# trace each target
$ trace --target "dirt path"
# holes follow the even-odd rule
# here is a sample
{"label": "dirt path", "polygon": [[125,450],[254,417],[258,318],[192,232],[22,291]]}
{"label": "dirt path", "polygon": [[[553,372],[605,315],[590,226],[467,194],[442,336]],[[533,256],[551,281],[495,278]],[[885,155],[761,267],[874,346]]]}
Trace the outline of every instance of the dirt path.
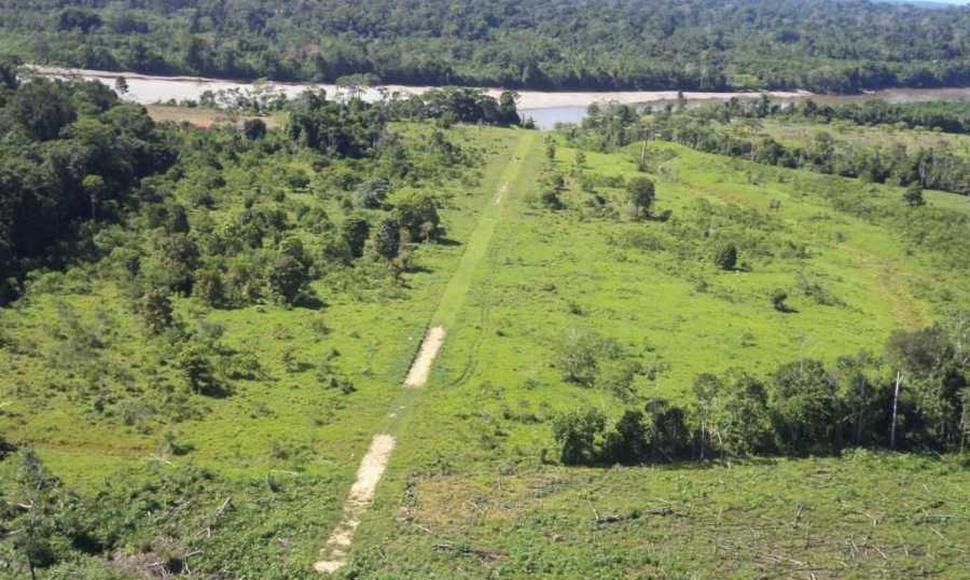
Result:
{"label": "dirt path", "polygon": [[334,573],[345,565],[355,532],[359,525],[361,516],[371,504],[378,484],[383,475],[396,442],[393,436],[386,434],[378,434],[373,439],[367,453],[364,457],[357,472],[355,481],[345,502],[342,519],[329,538],[326,546],[321,553],[322,559],[314,564],[314,570],[323,573]]}
{"label": "dirt path", "polygon": [[404,385],[409,388],[415,388],[424,386],[429,376],[433,362],[444,340],[445,332],[443,326],[435,326],[429,330],[424,339],[418,354],[416,358],[413,362],[406,379]]}
{"label": "dirt path", "polygon": [[[436,357],[444,341],[446,327],[452,326],[471,286],[473,274],[486,254],[496,225],[501,218],[502,206],[512,183],[520,173],[525,155],[535,144],[537,137],[535,133],[523,132],[517,148],[503,172],[493,203],[486,204],[475,228],[466,242],[466,247],[458,266],[445,288],[432,320],[433,325],[428,331],[402,385],[404,390],[413,392],[427,383]],[[337,572],[347,563],[354,536],[363,515],[372,502],[378,485],[386,469],[396,442],[393,434],[415,399],[411,396],[399,399],[389,417],[389,423],[373,440],[357,471],[356,479],[344,503],[342,518],[330,536],[313,568],[318,572],[329,574]]]}

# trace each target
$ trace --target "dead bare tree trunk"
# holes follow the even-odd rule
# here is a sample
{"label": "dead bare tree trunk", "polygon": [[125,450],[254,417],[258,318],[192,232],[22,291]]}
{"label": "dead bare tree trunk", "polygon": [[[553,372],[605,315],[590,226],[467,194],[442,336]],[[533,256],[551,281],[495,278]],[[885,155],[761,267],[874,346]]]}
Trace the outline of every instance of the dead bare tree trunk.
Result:
{"label": "dead bare tree trunk", "polygon": [[897,370],[894,393],[892,418],[891,429],[891,438],[890,443],[891,449],[895,449],[896,445],[896,436],[897,420],[898,402],[902,376],[901,372]]}

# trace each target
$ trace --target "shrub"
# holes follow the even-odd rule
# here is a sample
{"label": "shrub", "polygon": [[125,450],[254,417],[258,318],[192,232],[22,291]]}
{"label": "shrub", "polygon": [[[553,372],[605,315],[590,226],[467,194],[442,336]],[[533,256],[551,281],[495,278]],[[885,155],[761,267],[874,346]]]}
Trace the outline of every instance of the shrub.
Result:
{"label": "shrub", "polygon": [[247,139],[255,141],[261,139],[266,135],[267,129],[265,122],[260,119],[248,119],[244,121],[243,132]]}
{"label": "shrub", "polygon": [[606,425],[605,417],[597,410],[593,409],[583,412],[577,411],[557,416],[554,420],[552,426],[554,438],[560,448],[560,461],[567,465],[587,465],[597,463],[600,459],[600,448],[599,443]]}
{"label": "shrub", "polygon": [[227,393],[223,386],[219,384],[214,375],[211,363],[203,348],[197,344],[189,343],[178,354],[175,363],[180,372],[184,382],[188,389],[197,394],[216,397],[225,396]]}
{"label": "shrub", "polygon": [[395,209],[394,214],[401,228],[409,234],[411,240],[429,241],[438,238],[442,233],[440,229],[440,218],[438,214],[436,201],[430,194],[415,192],[409,192],[395,199]]}
{"label": "shrub", "polygon": [[357,258],[362,257],[365,244],[368,238],[370,230],[370,226],[366,219],[360,216],[349,216],[344,222],[342,226],[342,235],[350,250],[352,257]]}
{"label": "shrub", "polygon": [[562,377],[564,381],[589,387],[595,383],[598,374],[599,358],[603,349],[603,338],[596,334],[588,331],[571,331],[560,349],[556,364],[562,373]]}
{"label": "shrub", "polygon": [[152,290],[143,296],[140,310],[150,331],[155,334],[160,334],[173,325],[173,309],[172,304],[167,292],[159,290]]}
{"label": "shrub", "polygon": [[719,269],[728,271],[735,269],[737,263],[738,255],[737,247],[731,243],[723,245],[717,249],[714,259],[714,263]]}
{"label": "shrub", "polygon": [[380,224],[374,237],[374,249],[377,255],[386,260],[391,260],[397,257],[400,251],[400,226],[396,219],[390,218],[386,218]]}
{"label": "shrub", "polygon": [[903,195],[903,200],[909,207],[916,208],[925,205],[925,203],[922,187],[915,183],[908,186]]}
{"label": "shrub", "polygon": [[225,297],[221,273],[217,269],[211,268],[205,268],[198,270],[195,274],[195,283],[193,289],[193,294],[210,306],[217,307],[224,305]]}
{"label": "shrub", "polygon": [[364,182],[358,186],[354,193],[354,197],[357,205],[364,208],[375,209],[383,207],[391,190],[390,182],[386,178],[380,177],[375,177]]}
{"label": "shrub", "polygon": [[771,296],[771,301],[774,309],[780,312],[789,312],[790,310],[786,303],[788,296],[787,292],[782,289],[776,289]]}

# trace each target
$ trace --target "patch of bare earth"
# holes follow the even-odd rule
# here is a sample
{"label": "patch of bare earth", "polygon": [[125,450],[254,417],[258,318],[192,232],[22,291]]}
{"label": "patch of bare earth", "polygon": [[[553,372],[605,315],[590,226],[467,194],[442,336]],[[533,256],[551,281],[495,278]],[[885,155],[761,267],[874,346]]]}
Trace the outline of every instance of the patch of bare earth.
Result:
{"label": "patch of bare earth", "polygon": [[445,332],[442,326],[437,326],[432,328],[427,332],[417,356],[413,362],[405,381],[405,387],[412,388],[422,387],[426,382],[429,376],[433,362],[444,340]]}
{"label": "patch of bare earth", "polygon": [[[314,569],[318,572],[331,574],[339,570],[346,564],[355,533],[360,524],[360,518],[373,501],[377,486],[385,471],[392,451],[395,445],[395,440],[390,434],[378,434],[374,438],[357,471],[356,479],[344,504],[342,519],[330,536],[326,545],[321,552],[321,560],[314,564]],[[429,330],[411,367],[404,384],[407,388],[421,387],[426,383],[434,360],[443,342],[445,333],[440,325]]]}
{"label": "patch of bare earth", "polygon": [[198,128],[208,128],[214,125],[227,123],[241,128],[246,120],[261,119],[269,129],[279,128],[280,124],[279,118],[272,116],[261,117],[233,114],[213,109],[201,107],[190,107],[167,105],[146,105],[145,107],[150,117],[157,122],[171,121],[177,123],[187,123]]}
{"label": "patch of bare earth", "polygon": [[372,502],[379,482],[385,470],[396,440],[389,434],[378,434],[373,439],[367,453],[364,457],[357,472],[355,481],[345,502],[342,519],[328,540],[327,544],[321,553],[321,560],[315,563],[314,570],[323,573],[334,573],[345,565],[355,532],[360,523],[360,518]]}

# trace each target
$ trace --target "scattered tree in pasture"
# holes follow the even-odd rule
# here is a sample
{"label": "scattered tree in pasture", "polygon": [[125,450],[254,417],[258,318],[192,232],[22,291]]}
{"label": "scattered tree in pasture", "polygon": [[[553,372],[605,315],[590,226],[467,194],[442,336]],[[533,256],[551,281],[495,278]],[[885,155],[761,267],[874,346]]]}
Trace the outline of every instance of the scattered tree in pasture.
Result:
{"label": "scattered tree in pasture", "polygon": [[903,200],[909,207],[914,208],[920,207],[926,204],[923,193],[923,189],[918,184],[914,183],[907,187],[903,195]]}
{"label": "scattered tree in pasture", "polygon": [[789,312],[790,309],[786,302],[788,298],[788,293],[783,289],[775,289],[771,295],[771,301],[774,309],[780,312]]}
{"label": "scattered tree in pasture", "polygon": [[738,254],[737,247],[732,243],[727,243],[720,246],[715,253],[714,262],[719,269],[728,271],[736,269]]}
{"label": "scattered tree in pasture", "polygon": [[655,186],[652,180],[643,176],[638,176],[629,180],[627,187],[628,198],[634,218],[638,219],[643,215],[649,216],[652,207],[656,199]]}

